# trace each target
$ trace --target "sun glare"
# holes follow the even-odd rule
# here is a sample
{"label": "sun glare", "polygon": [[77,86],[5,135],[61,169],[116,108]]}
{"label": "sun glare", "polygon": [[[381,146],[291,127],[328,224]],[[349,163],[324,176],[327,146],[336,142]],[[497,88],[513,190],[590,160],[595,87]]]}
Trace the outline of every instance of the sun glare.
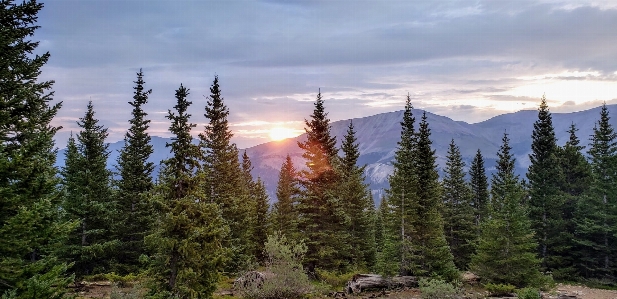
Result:
{"label": "sun glare", "polygon": [[276,128],[272,128],[270,131],[270,138],[275,141],[284,140],[282,139],[291,138],[297,136],[294,131],[293,129],[277,127]]}

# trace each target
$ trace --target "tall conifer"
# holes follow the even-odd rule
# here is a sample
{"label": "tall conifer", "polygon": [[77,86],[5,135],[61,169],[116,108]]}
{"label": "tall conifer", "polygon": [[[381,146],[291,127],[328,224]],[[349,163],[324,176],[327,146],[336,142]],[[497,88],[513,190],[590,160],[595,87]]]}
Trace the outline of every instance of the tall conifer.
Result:
{"label": "tall conifer", "polygon": [[235,143],[230,142],[233,134],[229,128],[228,118],[229,110],[224,101],[219,84],[218,76],[215,76],[205,108],[205,116],[208,120],[203,132],[199,134],[201,148],[204,154],[204,175],[206,180],[203,186],[208,194],[209,198],[219,205],[223,214],[223,218],[230,227],[229,244],[232,251],[232,258],[227,267],[228,271],[235,272],[247,266],[250,260],[251,250],[249,237],[250,221],[250,206],[242,203],[248,200],[243,188],[241,167],[238,157],[238,150]]}
{"label": "tall conifer", "polygon": [[80,226],[70,235],[68,242],[67,257],[75,262],[74,269],[78,275],[87,275],[109,271],[110,254],[117,247],[118,242],[113,240],[111,232],[116,206],[112,194],[111,182],[112,174],[107,168],[107,160],[110,153],[108,149],[109,144],[105,142],[108,135],[106,128],[99,124],[99,120],[95,118],[95,113],[92,102],[88,102],[86,115],[77,122],[81,129],[77,136],[77,140],[70,139],[66,159],[66,163],[62,173],[64,185],[68,187],[64,201],[62,206],[69,220],[78,221]]}
{"label": "tall conifer", "polygon": [[559,166],[555,133],[552,123],[552,116],[543,95],[538,112],[538,118],[534,125],[531,148],[532,152],[529,156],[531,164],[528,170],[527,177],[529,181],[529,194],[530,218],[532,222],[532,227],[536,233],[536,239],[539,245],[539,252],[544,270],[554,271],[565,266],[565,255],[570,251],[567,245],[568,241],[563,216],[563,197],[560,191],[561,179],[562,174]]}
{"label": "tall conifer", "polygon": [[360,153],[353,122],[350,121],[347,132],[343,138],[341,149],[343,153],[340,164],[341,180],[339,192],[344,209],[346,214],[349,219],[348,225],[348,229],[352,263],[357,266],[371,267],[375,264],[374,215],[374,206],[368,185],[364,183],[365,179],[364,172],[365,166],[357,166]]}
{"label": "tall conifer", "polygon": [[[470,167],[469,173],[470,179],[470,185],[472,197],[475,219],[475,225],[479,228],[482,219],[488,215],[489,194],[488,187],[488,181],[484,163],[484,159],[481,153],[480,149],[478,149]],[[478,233],[481,230],[477,229]]]}
{"label": "tall conifer", "polygon": [[146,237],[146,243],[155,250],[149,275],[155,282],[152,291],[159,296],[167,298],[210,298],[215,289],[226,253],[221,242],[229,230],[224,224],[217,204],[212,203],[200,186],[202,178],[196,174],[199,166],[200,148],[192,143],[191,130],[195,125],[189,122],[191,115],[186,113],[191,102],[187,100],[188,90],[181,85],[175,95],[178,103],[174,106],[177,113],[168,112],[167,118],[172,122],[170,130],[173,135],[172,142],[165,145],[171,148],[172,157],[164,161],[163,168],[152,198],[158,208],[159,216],[156,227],[152,234]]}
{"label": "tall conifer", "polygon": [[305,120],[305,129],[308,139],[304,142],[298,142],[298,146],[303,150],[303,157],[306,161],[307,169],[300,172],[301,183],[303,188],[303,192],[298,204],[299,220],[299,230],[303,231],[308,249],[305,258],[308,271],[312,272],[317,267],[336,269],[341,269],[347,266],[346,257],[341,257],[349,252],[347,241],[344,235],[345,215],[340,202],[336,194],[336,190],[339,179],[337,171],[338,158],[335,137],[331,135],[331,128],[321,93],[318,93],[313,112],[310,120]]}
{"label": "tall conifer", "polygon": [[455,265],[460,269],[466,269],[474,250],[474,246],[477,234],[476,232],[473,200],[470,188],[465,180],[464,163],[458,147],[452,139],[446,159],[446,166],[442,183],[443,187],[443,217],[445,221],[444,229],[447,240],[454,258]]}
{"label": "tall conifer", "polygon": [[617,257],[617,188],[615,184],[617,177],[617,134],[610,123],[609,111],[603,103],[599,120],[594,128],[590,146],[588,151],[592,172],[593,181],[586,196],[582,196],[577,206],[576,229],[576,238],[579,248],[579,271],[584,277],[593,278],[609,279],[615,281],[616,273],[615,261]]}
{"label": "tall conifer", "polygon": [[297,210],[295,206],[297,202],[299,193],[300,192],[297,179],[297,172],[293,164],[291,157],[287,155],[285,160],[281,167],[279,174],[279,178],[276,191],[277,201],[273,206],[272,217],[272,230],[280,232],[283,235],[289,240],[296,240],[299,238],[297,229],[298,219]]}
{"label": "tall conifer", "polygon": [[152,220],[152,214],[147,201],[147,193],[153,188],[152,175],[154,164],[148,160],[153,151],[153,147],[151,143],[151,138],[147,131],[149,127],[150,120],[146,119],[147,113],[142,109],[152,91],[144,88],[143,72],[140,70],[137,74],[137,78],[133,99],[129,104],[133,107],[132,119],[128,121],[131,125],[124,139],[124,146],[120,151],[117,167],[120,178],[116,183],[117,187],[117,193],[116,197],[118,202],[117,221],[114,232],[121,243],[117,256],[118,262],[117,270],[121,273],[137,272],[139,264],[138,260],[141,255],[146,253],[143,244],[144,235],[149,232]]}
{"label": "tall conifer", "polygon": [[489,217],[485,217],[481,224],[481,232],[476,253],[472,258],[470,269],[480,276],[484,282],[510,284],[520,287],[541,283],[541,275],[539,271],[539,261],[536,255],[537,244],[534,240],[527,209],[522,203],[525,195],[522,185],[514,171],[515,160],[510,152],[509,139],[505,133],[498,154],[497,173],[493,174],[492,180],[491,201],[489,207]]}
{"label": "tall conifer", "polygon": [[39,26],[35,25],[38,13],[44,5],[33,1],[5,1],[0,1],[0,211],[0,295],[12,298],[62,298],[70,278],[66,278],[67,265],[57,258],[56,251],[72,228],[72,224],[61,220],[59,205],[61,198],[57,187],[56,150],[53,138],[59,128],[49,125],[62,104],[51,104],[53,93],[51,89],[53,81],[38,81],[41,69],[48,61],[50,54],[35,55],[39,42],[30,40]]}

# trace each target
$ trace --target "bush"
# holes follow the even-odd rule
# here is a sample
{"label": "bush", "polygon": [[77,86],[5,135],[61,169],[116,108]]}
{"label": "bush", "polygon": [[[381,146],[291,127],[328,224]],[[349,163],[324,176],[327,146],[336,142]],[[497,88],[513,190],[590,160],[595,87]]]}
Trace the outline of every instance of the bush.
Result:
{"label": "bush", "polygon": [[318,280],[334,289],[339,289],[345,287],[347,283],[357,272],[351,272],[342,274],[338,274],[334,272],[331,272],[326,270],[316,269],[317,275]]}
{"label": "bush", "polygon": [[457,285],[452,284],[444,281],[440,279],[425,279],[423,278],[419,280],[419,288],[421,292],[421,297],[424,299],[433,299],[454,298],[458,298],[461,293],[461,288]]}
{"label": "bush", "polygon": [[117,285],[119,284],[114,284],[111,291],[110,298],[111,299],[141,299],[145,297],[146,291],[137,284],[136,284],[129,290],[123,290]]}
{"label": "bush", "polygon": [[311,291],[312,287],[308,277],[304,272],[301,263],[303,256],[308,248],[302,243],[295,243],[287,241],[285,237],[279,234],[268,237],[265,247],[266,254],[268,259],[265,272],[262,280],[258,279],[246,280],[236,286],[244,298],[251,299],[255,299],[300,298]]}
{"label": "bush", "polygon": [[508,284],[498,284],[488,283],[484,286],[489,292],[491,296],[506,296],[512,294],[516,288],[515,286]]}
{"label": "bush", "polygon": [[523,289],[516,290],[517,297],[520,299],[540,299],[541,297],[538,289],[532,288],[521,288]]}

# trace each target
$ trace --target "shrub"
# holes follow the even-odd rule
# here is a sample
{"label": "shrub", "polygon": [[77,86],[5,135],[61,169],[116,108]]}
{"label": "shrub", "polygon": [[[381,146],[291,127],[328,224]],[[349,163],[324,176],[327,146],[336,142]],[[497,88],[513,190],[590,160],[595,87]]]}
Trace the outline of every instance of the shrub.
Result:
{"label": "shrub", "polygon": [[538,289],[532,288],[521,288],[523,289],[516,290],[517,297],[520,299],[540,299],[541,297]]}
{"label": "shrub", "polygon": [[516,288],[515,286],[508,284],[500,284],[486,283],[485,287],[489,293],[493,296],[506,296],[512,294]]}
{"label": "shrub", "polygon": [[427,279],[423,278],[419,280],[419,288],[421,292],[421,297],[424,299],[433,299],[454,298],[458,298],[461,293],[461,288],[457,285],[446,282],[440,279]]}
{"label": "shrub", "polygon": [[326,270],[316,269],[317,274],[317,278],[323,283],[330,286],[331,288],[338,289],[345,287],[347,283],[357,272],[351,272],[347,273],[339,274],[332,272]]}
{"label": "shrub", "polygon": [[114,284],[111,291],[110,298],[111,299],[141,299],[145,297],[146,291],[141,287],[137,284],[136,284],[129,290],[123,290],[117,285],[119,284]]}
{"label": "shrub", "polygon": [[301,261],[307,249],[303,243],[296,243],[287,241],[285,237],[279,234],[268,236],[265,248],[267,259],[266,271],[263,276],[263,280],[255,279],[251,280],[247,280],[236,286],[245,299],[266,299],[289,298],[287,299],[299,298],[311,291],[311,284],[308,277],[304,272],[302,266]]}

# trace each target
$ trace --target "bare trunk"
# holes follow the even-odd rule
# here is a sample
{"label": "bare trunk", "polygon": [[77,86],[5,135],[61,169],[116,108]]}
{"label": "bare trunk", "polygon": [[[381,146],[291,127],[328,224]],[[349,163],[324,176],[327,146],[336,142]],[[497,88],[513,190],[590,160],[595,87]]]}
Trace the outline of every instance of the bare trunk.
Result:
{"label": "bare trunk", "polygon": [[86,246],[86,222],[84,218],[82,221],[81,229],[82,227],[81,240],[81,244],[82,246]]}

